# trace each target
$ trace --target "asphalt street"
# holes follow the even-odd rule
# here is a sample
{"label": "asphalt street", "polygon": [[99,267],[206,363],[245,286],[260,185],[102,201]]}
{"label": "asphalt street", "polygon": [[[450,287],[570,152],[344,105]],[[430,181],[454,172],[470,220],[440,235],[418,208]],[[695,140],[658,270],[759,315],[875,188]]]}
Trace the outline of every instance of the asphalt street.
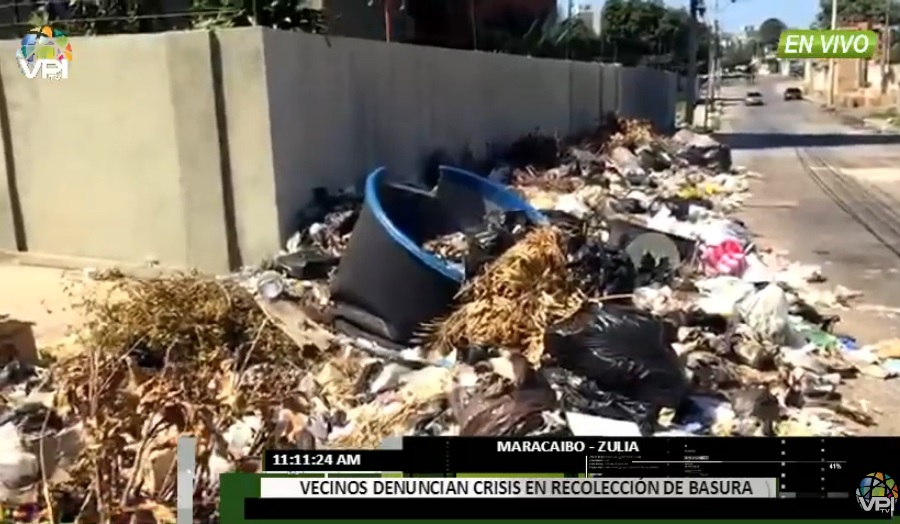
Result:
{"label": "asphalt street", "polygon": [[[881,134],[849,125],[810,101],[783,101],[783,88],[796,84],[782,78],[761,78],[756,85],[734,84],[723,87],[721,97],[725,104],[720,137],[732,146],[734,161],[762,175],[753,185],[753,195],[742,217],[759,236],[760,243],[788,253],[790,259],[821,265],[832,286],[839,284],[863,292],[863,297],[851,309],[837,311],[842,320],[837,329],[868,343],[900,336],[900,168],[900,135]],[[900,435],[900,415],[896,415],[896,405],[900,404],[900,379],[884,381],[860,379],[846,389],[850,397],[868,402],[878,413],[878,425],[866,433]],[[744,107],[741,99],[749,91],[761,91],[767,104],[760,107]]]}

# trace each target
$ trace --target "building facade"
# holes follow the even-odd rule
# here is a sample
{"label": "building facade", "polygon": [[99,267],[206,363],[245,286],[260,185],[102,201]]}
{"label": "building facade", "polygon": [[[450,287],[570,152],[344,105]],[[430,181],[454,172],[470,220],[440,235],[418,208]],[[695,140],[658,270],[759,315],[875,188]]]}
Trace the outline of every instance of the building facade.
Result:
{"label": "building facade", "polygon": [[587,4],[583,4],[576,7],[573,16],[579,19],[588,27],[593,31],[596,36],[600,36],[602,29],[602,11],[600,7]]}

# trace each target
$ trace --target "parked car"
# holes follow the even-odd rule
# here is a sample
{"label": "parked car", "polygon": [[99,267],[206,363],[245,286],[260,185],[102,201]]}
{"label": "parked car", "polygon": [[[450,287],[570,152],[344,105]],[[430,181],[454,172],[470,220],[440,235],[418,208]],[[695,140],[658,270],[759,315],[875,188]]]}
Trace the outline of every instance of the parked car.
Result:
{"label": "parked car", "polygon": [[788,87],[784,92],[783,96],[785,101],[796,100],[803,100],[803,94],[800,88],[796,87]]}
{"label": "parked car", "polygon": [[745,97],[744,102],[745,106],[760,106],[764,105],[763,97],[761,93],[753,91],[754,92],[748,92]]}

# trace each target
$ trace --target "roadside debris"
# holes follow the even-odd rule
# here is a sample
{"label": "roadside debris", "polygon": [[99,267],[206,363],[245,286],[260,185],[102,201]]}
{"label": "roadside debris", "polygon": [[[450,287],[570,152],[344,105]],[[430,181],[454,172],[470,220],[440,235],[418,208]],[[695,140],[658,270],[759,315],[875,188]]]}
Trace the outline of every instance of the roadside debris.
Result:
{"label": "roadside debris", "polygon": [[900,342],[891,340],[867,347],[833,331],[839,319],[833,313],[853,301],[852,290],[823,288],[820,269],[799,266],[757,247],[745,227],[729,215],[741,206],[749,175],[731,165],[730,150],[710,137],[684,130],[667,139],[640,122],[620,122],[573,143],[532,135],[514,144],[485,179],[446,167],[436,189],[413,188],[371,178],[365,197],[319,191],[284,250],[262,267],[215,279],[189,275],[154,280],[110,279],[109,294],[87,296],[80,308],[88,321],[78,337],[85,351],[55,363],[41,361],[25,325],[0,316],[0,503],[39,500],[56,520],[108,522],[143,512],[165,521],[174,509],[173,458],[178,435],[194,435],[198,443],[197,501],[203,517],[214,516],[217,478],[222,471],[258,471],[260,449],[373,447],[393,435],[568,435],[591,436],[680,435],[840,435],[872,423],[872,411],[841,398],[837,386],[857,375],[887,379],[900,374]]}

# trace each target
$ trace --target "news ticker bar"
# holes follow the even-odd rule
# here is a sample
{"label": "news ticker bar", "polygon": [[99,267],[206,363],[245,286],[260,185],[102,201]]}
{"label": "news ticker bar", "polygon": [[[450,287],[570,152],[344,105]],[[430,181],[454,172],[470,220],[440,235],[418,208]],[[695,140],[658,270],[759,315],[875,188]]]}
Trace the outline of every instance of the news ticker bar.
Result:
{"label": "news ticker bar", "polygon": [[355,499],[364,497],[412,499],[440,497],[463,498],[557,498],[561,497],[576,498],[667,498],[704,497],[778,498],[778,483],[776,479],[756,478],[649,478],[475,478],[322,478],[264,477],[260,480],[259,498],[296,498],[305,500],[316,497]]}
{"label": "news ticker bar", "polygon": [[[893,477],[900,469],[900,437],[778,438],[647,438],[609,439],[600,437],[587,439],[535,439],[412,437],[394,440],[380,450],[271,450],[264,453],[264,464],[266,472],[365,471],[393,471],[413,475],[453,476],[459,473],[560,473],[562,477],[581,474],[626,477],[749,477],[788,479],[783,489],[793,491],[802,486],[824,492],[840,492],[855,488],[861,478],[872,471],[884,471]],[[871,453],[873,449],[885,450],[876,456]]]}
{"label": "news ticker bar", "polygon": [[[694,518],[868,519],[885,517],[880,513],[865,512],[848,491],[831,498],[807,498],[792,492],[790,497],[779,496],[777,479],[730,478],[716,479],[679,478],[664,479],[610,478],[603,479],[541,478],[471,478],[467,479],[385,478],[313,478],[253,476],[254,487],[245,491],[255,496],[243,499],[243,517],[247,520],[292,519],[438,518],[451,519],[489,519]],[[460,504],[461,500],[471,499],[472,504]],[[226,501],[226,490],[223,486],[222,501]],[[351,498],[361,504],[347,504]]]}

